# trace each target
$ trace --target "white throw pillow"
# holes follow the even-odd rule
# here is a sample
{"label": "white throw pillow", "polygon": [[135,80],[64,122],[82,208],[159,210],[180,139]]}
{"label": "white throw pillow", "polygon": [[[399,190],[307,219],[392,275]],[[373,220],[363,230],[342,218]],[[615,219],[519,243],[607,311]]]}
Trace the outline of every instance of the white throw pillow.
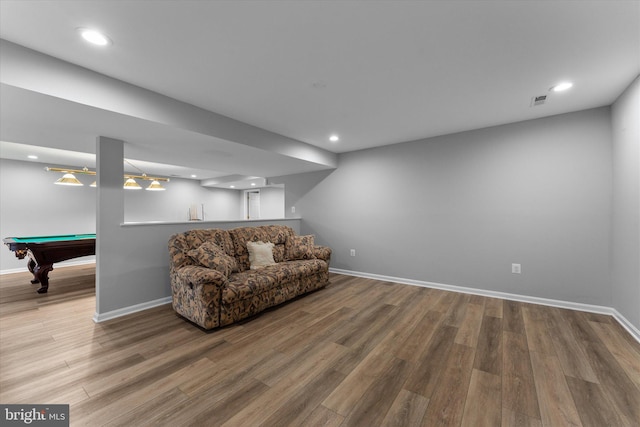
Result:
{"label": "white throw pillow", "polygon": [[249,253],[250,269],[254,270],[270,265],[277,264],[274,260],[273,253],[274,243],[269,242],[256,241],[258,242],[247,242],[247,248]]}

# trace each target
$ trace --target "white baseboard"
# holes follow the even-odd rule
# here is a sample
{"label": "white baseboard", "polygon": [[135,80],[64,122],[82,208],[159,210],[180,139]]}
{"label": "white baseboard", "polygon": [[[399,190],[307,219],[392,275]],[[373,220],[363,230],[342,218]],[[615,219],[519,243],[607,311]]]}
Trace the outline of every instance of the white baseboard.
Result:
{"label": "white baseboard", "polygon": [[633,338],[640,343],[640,331],[620,313],[614,308],[610,307],[587,304],[522,295],[502,292],[457,286],[432,282],[381,275],[333,268],[329,272],[357,277],[368,278],[377,280],[437,289],[503,299],[555,307],[595,313],[610,315],[626,330],[630,333]]}
{"label": "white baseboard", "polygon": [[94,322],[98,323],[134,313],[152,308],[170,303],[171,303],[172,299],[170,296],[155,300],[134,305],[111,311],[104,313],[95,313],[93,317]]}
{"label": "white baseboard", "polygon": [[[58,268],[90,264],[94,264],[96,263],[95,259],[87,259],[89,260],[65,261],[54,264],[54,268]],[[0,275],[29,272],[26,266],[27,260],[25,260],[25,267],[21,268],[8,269],[0,270]]]}
{"label": "white baseboard", "polygon": [[611,308],[612,312],[612,316],[617,320],[620,325],[624,328],[640,343],[640,330],[637,328],[630,322],[620,313],[615,309]]}

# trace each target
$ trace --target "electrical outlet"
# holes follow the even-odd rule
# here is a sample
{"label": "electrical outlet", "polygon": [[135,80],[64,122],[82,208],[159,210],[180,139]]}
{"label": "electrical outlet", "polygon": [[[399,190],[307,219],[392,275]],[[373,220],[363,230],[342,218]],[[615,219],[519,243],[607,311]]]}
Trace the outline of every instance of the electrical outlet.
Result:
{"label": "electrical outlet", "polygon": [[519,264],[513,263],[511,272],[514,274],[521,274],[521,264]]}
{"label": "electrical outlet", "polygon": [[292,206],[291,209],[291,213],[295,213],[296,211],[296,210],[295,206]]}
{"label": "electrical outlet", "polygon": [[356,255],[356,250],[354,249],[350,249],[350,255],[351,257],[355,257]]}

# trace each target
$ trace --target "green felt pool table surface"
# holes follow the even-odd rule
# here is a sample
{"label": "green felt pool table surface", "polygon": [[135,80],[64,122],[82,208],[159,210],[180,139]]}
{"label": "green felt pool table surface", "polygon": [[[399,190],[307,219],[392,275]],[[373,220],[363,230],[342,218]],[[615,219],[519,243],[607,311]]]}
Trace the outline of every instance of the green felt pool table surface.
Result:
{"label": "green felt pool table surface", "polygon": [[68,241],[72,241],[86,239],[95,239],[97,234],[83,234],[65,235],[43,236],[19,237],[11,237],[2,239],[6,241],[10,239],[17,243],[44,243],[51,242]]}

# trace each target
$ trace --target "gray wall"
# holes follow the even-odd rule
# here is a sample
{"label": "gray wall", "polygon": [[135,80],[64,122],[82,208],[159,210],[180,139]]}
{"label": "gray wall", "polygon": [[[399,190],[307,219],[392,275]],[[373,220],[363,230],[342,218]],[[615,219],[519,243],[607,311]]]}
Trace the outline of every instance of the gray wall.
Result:
{"label": "gray wall", "polygon": [[[318,241],[333,248],[332,267],[347,270],[574,302],[611,306],[609,263],[612,169],[610,110],[606,107],[597,109],[343,154],[339,155],[339,167],[335,171],[276,178],[271,181],[285,183],[287,216],[292,205],[303,219],[301,233],[315,233]],[[522,263],[522,275],[511,274],[511,263]],[[348,255],[351,248],[356,249],[356,258]]]}
{"label": "gray wall", "polygon": [[172,179],[167,183],[161,183],[167,190],[163,192],[156,192],[143,190],[125,191],[125,222],[155,221],[188,221],[188,211],[191,205],[196,205],[200,216],[203,203],[205,214],[205,220],[237,220],[242,218],[242,200],[241,191],[201,187],[196,180]]}
{"label": "gray wall", "polygon": [[285,217],[284,209],[285,201],[284,189],[280,187],[265,187],[260,189],[260,217],[264,219],[281,218]]}
{"label": "gray wall", "polygon": [[613,306],[640,330],[640,171],[640,76],[631,85],[612,107],[613,149],[613,195],[612,236],[612,290]]}

